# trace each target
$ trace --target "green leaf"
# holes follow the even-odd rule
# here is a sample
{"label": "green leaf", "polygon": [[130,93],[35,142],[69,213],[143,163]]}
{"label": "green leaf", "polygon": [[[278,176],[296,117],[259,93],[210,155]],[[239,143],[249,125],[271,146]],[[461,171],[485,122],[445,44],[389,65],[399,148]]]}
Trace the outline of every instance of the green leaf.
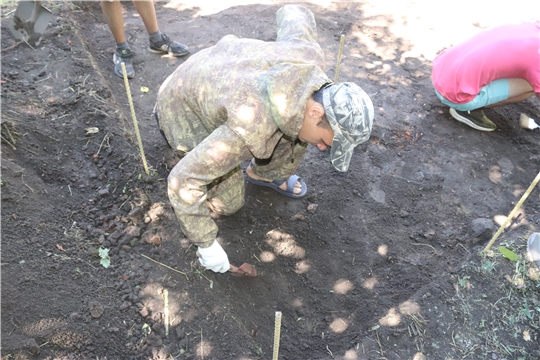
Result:
{"label": "green leaf", "polygon": [[142,327],[143,334],[146,336],[148,336],[152,331],[151,327],[147,324],[145,323]]}
{"label": "green leaf", "polygon": [[106,248],[104,249],[99,247],[98,254],[100,257],[101,258],[100,263],[103,267],[108,268],[110,265],[110,258],[108,254],[110,249]]}
{"label": "green leaf", "polygon": [[503,246],[499,246],[499,250],[502,254],[504,256],[511,261],[517,261],[517,255],[512,251]]}
{"label": "green leaf", "polygon": [[108,258],[109,256],[108,257],[109,250],[108,248],[102,249],[104,248],[99,248],[98,253],[100,257],[100,258],[104,259],[102,258]]}

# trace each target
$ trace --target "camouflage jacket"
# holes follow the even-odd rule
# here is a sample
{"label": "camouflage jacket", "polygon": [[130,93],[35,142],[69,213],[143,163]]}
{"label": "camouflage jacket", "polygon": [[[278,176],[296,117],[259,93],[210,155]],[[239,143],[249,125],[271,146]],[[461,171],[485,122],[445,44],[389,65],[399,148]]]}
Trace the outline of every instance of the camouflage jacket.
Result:
{"label": "camouflage jacket", "polygon": [[252,39],[244,39],[231,35],[225,36],[215,45],[196,53],[174,71],[160,87],[156,109],[159,115],[160,125],[172,148],[189,153],[175,167],[169,177],[169,196],[185,235],[192,241],[200,245],[210,245],[217,235],[217,227],[211,218],[205,204],[207,185],[228,173],[252,157],[263,159],[269,158],[280,140],[295,141],[303,122],[306,103],[312,93],[331,81],[324,73],[324,54],[316,39],[316,26],[314,16],[306,7],[287,5],[277,11],[277,37],[275,42],[268,42]]}

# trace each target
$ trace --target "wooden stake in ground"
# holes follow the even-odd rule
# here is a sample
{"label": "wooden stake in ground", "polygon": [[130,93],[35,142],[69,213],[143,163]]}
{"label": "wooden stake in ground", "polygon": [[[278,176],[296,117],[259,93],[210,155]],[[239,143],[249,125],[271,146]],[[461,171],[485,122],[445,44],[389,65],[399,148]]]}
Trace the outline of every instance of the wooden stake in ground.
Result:
{"label": "wooden stake in ground", "polygon": [[277,360],[278,358],[279,351],[280,333],[281,321],[282,313],[278,311],[275,314],[275,326],[274,339],[273,356],[273,360]]}
{"label": "wooden stake in ground", "polygon": [[143,160],[143,164],[146,174],[149,175],[149,171],[144,152],[136,118],[132,99],[128,80],[124,61],[121,64],[124,80],[125,85],[129,103],[132,117],[136,134],[137,139],[142,160]]}
{"label": "wooden stake in ground", "polygon": [[340,66],[341,62],[343,45],[344,45],[344,40],[345,36],[343,35],[341,35],[340,41],[340,45],[338,54],[336,68],[334,84],[338,82]]}
{"label": "wooden stake in ground", "polygon": [[164,297],[164,316],[165,328],[165,332],[167,339],[169,336],[169,304],[168,293],[168,289],[164,289],[163,293]]}
{"label": "wooden stake in ground", "polygon": [[540,171],[536,177],[531,184],[520,200],[508,216],[504,223],[501,226],[497,232],[490,241],[483,251],[483,252],[487,252],[502,232],[513,218],[518,209],[519,209],[528,196],[532,191],[536,185],[540,180]]}

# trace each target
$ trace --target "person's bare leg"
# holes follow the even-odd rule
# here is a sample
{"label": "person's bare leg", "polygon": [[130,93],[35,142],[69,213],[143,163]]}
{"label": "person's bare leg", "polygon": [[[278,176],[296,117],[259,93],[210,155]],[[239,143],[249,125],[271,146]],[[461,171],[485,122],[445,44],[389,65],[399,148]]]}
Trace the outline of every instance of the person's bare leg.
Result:
{"label": "person's bare leg", "polygon": [[157,32],[159,28],[155,11],[154,2],[151,0],[136,0],[138,1],[133,1],[134,7],[141,17],[147,31],[150,34]]}
{"label": "person's bare leg", "polygon": [[509,79],[509,98],[501,102],[486,106],[486,108],[490,108],[519,102],[524,100],[534,95],[535,95],[533,88],[526,80],[518,78],[513,79]]}
{"label": "person's bare leg", "polygon": [[[250,164],[246,169],[246,173],[249,177],[254,179],[257,180],[269,182],[272,182],[272,180],[261,177],[255,174],[251,168]],[[297,181],[293,190],[294,195],[295,194],[300,194],[302,190],[301,183]],[[280,189],[286,191],[287,189],[287,181],[286,181],[280,186],[279,187]]]}
{"label": "person's bare leg", "polygon": [[124,25],[122,15],[122,10],[121,5],[119,1],[112,1],[102,0],[101,5],[103,14],[113,36],[117,44],[123,43],[126,41],[124,31]]}
{"label": "person's bare leg", "polygon": [[166,35],[162,33],[159,29],[154,3],[152,0],[134,0],[133,2],[136,9],[142,19],[149,36],[150,44],[150,51],[156,53],[168,53],[175,56],[183,56],[189,53],[189,50],[187,46],[181,43],[175,41]]}
{"label": "person's bare leg", "polygon": [[134,77],[135,73],[131,59],[132,55],[129,45],[126,40],[124,29],[124,24],[122,14],[122,8],[119,1],[102,0],[101,5],[103,14],[116,43],[116,46],[113,58],[114,66],[114,71],[116,75],[123,77],[123,73],[121,65],[123,62],[126,69],[127,77],[132,78]]}

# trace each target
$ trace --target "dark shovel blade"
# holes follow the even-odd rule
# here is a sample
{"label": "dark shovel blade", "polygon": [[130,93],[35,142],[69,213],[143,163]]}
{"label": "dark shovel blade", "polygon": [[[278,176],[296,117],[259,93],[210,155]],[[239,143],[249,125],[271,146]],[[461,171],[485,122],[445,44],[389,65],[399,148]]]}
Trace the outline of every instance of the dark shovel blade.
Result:
{"label": "dark shovel blade", "polygon": [[50,11],[41,5],[41,1],[20,0],[12,21],[10,24],[10,29],[13,35],[17,40],[21,40],[32,44],[36,46],[40,44],[41,38],[45,32],[52,14]]}

